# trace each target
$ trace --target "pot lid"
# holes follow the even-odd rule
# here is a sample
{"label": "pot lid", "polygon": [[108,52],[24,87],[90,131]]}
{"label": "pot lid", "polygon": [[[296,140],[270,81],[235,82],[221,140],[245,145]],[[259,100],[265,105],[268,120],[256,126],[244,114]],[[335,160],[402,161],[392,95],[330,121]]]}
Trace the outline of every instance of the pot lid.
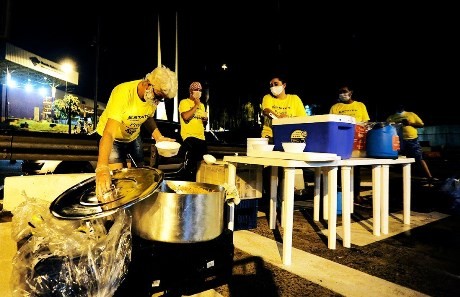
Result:
{"label": "pot lid", "polygon": [[98,218],[110,215],[114,213],[119,209],[128,207],[152,195],[160,185],[164,178],[163,172],[157,169],[149,167],[138,167],[134,168],[125,168],[112,171],[112,181],[114,189],[106,202],[99,202],[96,196],[96,188],[95,177],[91,177],[68,189],[57,197],[50,205],[50,211],[57,218],[74,220],[83,219],[91,219]]}

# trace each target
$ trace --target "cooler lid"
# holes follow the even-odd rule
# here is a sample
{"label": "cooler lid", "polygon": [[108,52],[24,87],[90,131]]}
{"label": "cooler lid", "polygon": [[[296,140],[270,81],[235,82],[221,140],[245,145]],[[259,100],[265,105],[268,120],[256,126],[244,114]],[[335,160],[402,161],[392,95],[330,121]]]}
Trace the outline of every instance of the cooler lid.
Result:
{"label": "cooler lid", "polygon": [[322,115],[318,115],[299,117],[283,118],[273,119],[272,122],[273,125],[299,124],[305,123],[328,122],[340,122],[350,124],[356,124],[356,120],[354,117],[345,115],[327,114]]}
{"label": "cooler lid", "polygon": [[126,208],[150,196],[157,190],[164,178],[163,172],[157,169],[149,167],[137,167],[135,168],[125,168],[113,171],[112,180],[114,188],[108,201],[102,203],[98,201],[95,192],[96,186],[95,177],[91,177],[68,189],[60,195],[51,203],[50,208],[51,213],[57,218],[73,220],[101,218],[113,214],[121,208]]}

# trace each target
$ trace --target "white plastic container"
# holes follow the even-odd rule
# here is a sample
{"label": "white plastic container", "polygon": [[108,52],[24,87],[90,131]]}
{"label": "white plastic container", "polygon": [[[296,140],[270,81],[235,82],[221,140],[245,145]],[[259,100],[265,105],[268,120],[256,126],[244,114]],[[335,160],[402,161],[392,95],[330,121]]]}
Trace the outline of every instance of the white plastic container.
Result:
{"label": "white plastic container", "polygon": [[263,144],[268,145],[268,138],[247,138],[247,152],[253,152],[254,150],[253,145],[256,144]]}

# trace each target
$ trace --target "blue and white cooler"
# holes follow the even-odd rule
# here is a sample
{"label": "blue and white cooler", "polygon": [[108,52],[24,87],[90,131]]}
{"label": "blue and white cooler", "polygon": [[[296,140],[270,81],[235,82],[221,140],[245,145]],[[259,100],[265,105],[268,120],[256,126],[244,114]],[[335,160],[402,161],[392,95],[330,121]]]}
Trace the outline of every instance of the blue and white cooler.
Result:
{"label": "blue and white cooler", "polygon": [[356,122],[354,117],[343,115],[324,114],[326,115],[318,115],[302,117],[285,118],[273,119],[272,124],[275,145],[274,150],[283,151],[282,142],[306,142],[305,152],[331,153],[336,154],[343,159],[349,159],[352,155],[354,139],[355,127]]}

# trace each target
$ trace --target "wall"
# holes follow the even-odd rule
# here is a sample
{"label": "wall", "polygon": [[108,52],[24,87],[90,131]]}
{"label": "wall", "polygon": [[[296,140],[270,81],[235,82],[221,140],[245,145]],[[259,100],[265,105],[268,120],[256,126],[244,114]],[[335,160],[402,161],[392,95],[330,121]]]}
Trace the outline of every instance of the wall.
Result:
{"label": "wall", "polygon": [[441,125],[437,126],[427,126],[423,128],[418,128],[419,136],[419,141],[429,141],[431,147],[439,146],[444,147],[460,147],[460,125]]}

